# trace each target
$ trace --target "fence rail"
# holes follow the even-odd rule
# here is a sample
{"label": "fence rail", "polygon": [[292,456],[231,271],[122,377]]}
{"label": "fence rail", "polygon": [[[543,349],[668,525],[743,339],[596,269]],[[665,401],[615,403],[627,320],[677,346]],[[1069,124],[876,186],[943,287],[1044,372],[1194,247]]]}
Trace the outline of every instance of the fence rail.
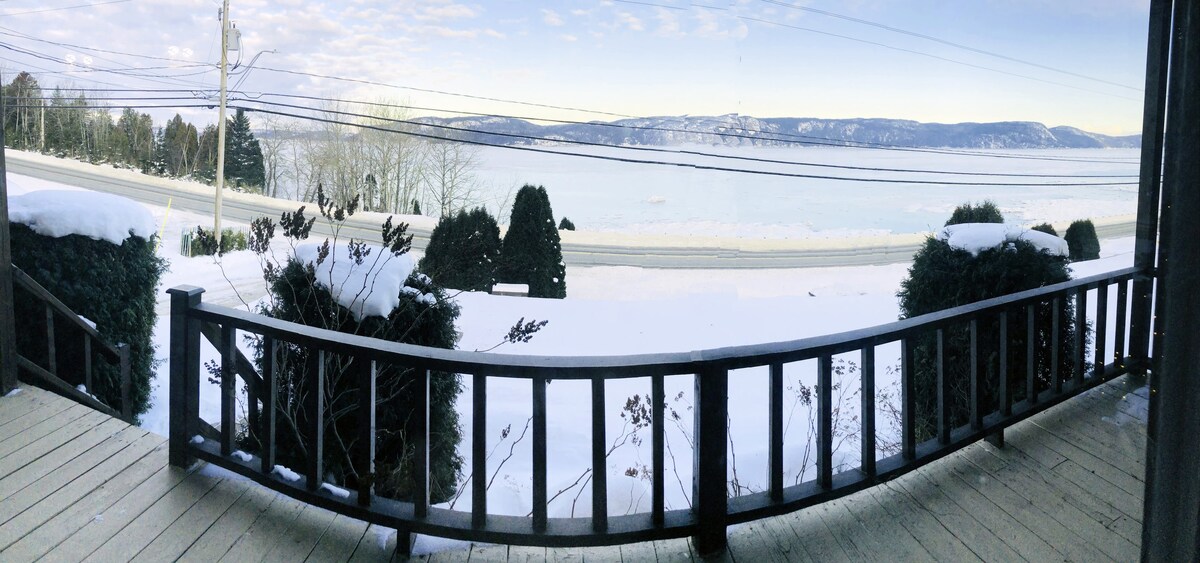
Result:
{"label": "fence rail", "polygon": [[[46,331],[45,340],[46,366],[41,366],[29,359],[18,351],[17,363],[19,368],[41,386],[66,397],[115,417],[132,422],[130,391],[130,354],[128,344],[112,345],[103,338],[96,329],[20,269],[13,265],[14,286],[28,294],[31,298],[43,305]],[[68,383],[60,376],[59,361],[61,352],[57,349],[56,318],[61,318],[69,327],[82,333],[82,354],[77,364],[72,363],[71,368],[82,367],[79,388]],[[118,381],[121,405],[113,407],[93,396],[93,363],[94,351],[118,366]]]}
{"label": "fence rail", "polygon": [[[420,533],[474,541],[555,546],[598,545],[691,536],[702,554],[723,548],[727,525],[792,511],[847,494],[911,470],[983,438],[1002,440],[1003,428],[1142,365],[1145,359],[1126,358],[1126,343],[1149,335],[1128,334],[1128,284],[1142,275],[1132,268],[1048,286],[865,329],[784,342],[679,353],[616,356],[548,357],[467,352],[406,345],[303,326],[201,302],[202,289],[185,285],[171,290],[171,463],[183,466],[198,457],[304,501],[409,534]],[[549,518],[547,496],[547,385],[550,380],[590,381],[592,412],[591,467],[605,468],[605,381],[633,377],[651,379],[651,510],[642,514],[609,515],[605,471],[593,471],[591,515],[575,518]],[[473,479],[471,509],[463,511],[430,506],[430,383],[435,371],[462,374],[471,380],[471,474],[487,475],[488,381],[497,377],[529,380],[532,405],[532,513],[527,517],[489,514],[485,479]],[[412,414],[417,422],[412,502],[399,501],[374,495],[369,478],[343,499],[322,490],[325,366],[327,354],[369,362],[370,369],[358,370],[356,463],[374,472],[377,364],[409,366],[419,399]],[[730,498],[727,491],[730,370],[767,368],[768,472],[765,491]],[[279,377],[276,351],[284,342],[316,353],[318,367],[308,372],[308,423],[307,463],[298,482],[275,475]],[[807,360],[816,360],[816,475],[809,481],[785,486],[784,365]],[[667,510],[664,491],[665,377],[694,375],[692,508]],[[262,447],[246,460],[235,456],[235,377],[223,377],[220,434],[201,431],[205,424],[198,416],[201,334],[218,346],[223,374],[235,374],[246,384],[250,429]],[[833,461],[833,357],[851,352],[859,357],[861,464],[836,472]],[[877,460],[876,427],[876,346],[900,343],[901,432],[899,453]],[[937,405],[932,430],[924,433],[917,412],[917,394],[931,391],[919,386],[915,356],[935,350]],[[955,334],[967,334],[967,413],[955,415],[950,379],[956,376],[950,361]],[[261,373],[236,350],[238,330],[262,338]],[[1087,352],[1087,294],[1096,290],[1095,345]],[[1064,303],[1074,305],[1073,347],[1061,341]],[[1040,359],[1034,343],[1050,338],[1050,360]],[[1021,354],[1008,344],[1025,340],[1023,365],[1008,365]],[[1114,322],[1109,322],[1108,299],[1114,285],[1117,297]],[[1063,373],[1060,348],[1071,350],[1069,373]],[[997,389],[988,388],[984,373],[994,368]],[[1053,312],[1048,326],[1039,319],[1048,307]],[[979,351],[999,349],[987,358]],[[1107,349],[1110,332],[1116,345]]]}

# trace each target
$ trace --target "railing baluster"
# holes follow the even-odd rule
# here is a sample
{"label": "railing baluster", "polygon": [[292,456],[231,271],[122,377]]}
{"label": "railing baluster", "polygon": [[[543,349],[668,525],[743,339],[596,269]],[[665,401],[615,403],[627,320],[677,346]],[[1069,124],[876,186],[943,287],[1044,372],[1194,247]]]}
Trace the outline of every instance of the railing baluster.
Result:
{"label": "railing baluster", "polygon": [[1126,335],[1128,320],[1127,309],[1128,311],[1128,280],[1123,280],[1118,283],[1117,302],[1117,310],[1116,333],[1114,345],[1114,362],[1123,369],[1124,361],[1126,346]]}
{"label": "railing baluster", "polygon": [[1036,328],[1036,303],[1030,303],[1026,308],[1026,400],[1031,405],[1036,404],[1038,401],[1036,362],[1036,341],[1037,337]]}
{"label": "railing baluster", "polygon": [[818,485],[825,490],[832,489],[832,357],[827,354],[819,357],[818,362],[818,381],[817,385],[818,411],[818,433],[817,437],[818,455],[817,463],[818,467]]}
{"label": "railing baluster", "polygon": [[418,518],[424,518],[428,516],[430,500],[430,410],[431,371],[424,369],[417,369],[414,377],[416,403],[416,412],[414,412],[416,445],[413,474],[414,494],[414,515]]}
{"label": "railing baluster", "polygon": [[728,506],[727,488],[728,370],[708,369],[695,375],[695,388],[693,472],[693,510],[697,524],[692,546],[703,556],[721,551],[726,547],[726,521]]}
{"label": "railing baluster", "polygon": [[92,342],[91,334],[83,333],[83,344],[84,350],[83,354],[84,366],[84,384],[89,393],[93,393],[93,365]]}
{"label": "railing baluster", "polygon": [[[122,343],[117,345],[119,368],[120,396],[121,396],[121,411],[123,420],[132,423],[133,421],[131,394],[131,387],[132,383],[130,373],[131,367],[129,343]],[[198,365],[197,367],[197,381],[198,379]]]}
{"label": "railing baluster", "polygon": [[911,461],[915,459],[916,445],[915,422],[915,407],[914,356],[913,343],[910,338],[904,338],[901,342],[901,422],[902,442],[901,447],[903,459]]}
{"label": "railing baluster", "polygon": [[1061,309],[1063,301],[1061,297],[1054,297],[1052,301],[1051,356],[1051,374],[1053,395],[1061,394],[1062,390],[1062,376],[1060,368],[1060,352],[1061,340],[1060,336],[1061,324]]}
{"label": "railing baluster", "polygon": [[221,452],[223,456],[230,456],[234,450],[234,444],[236,420],[236,379],[237,381],[235,358],[238,351],[236,344],[236,328],[230,323],[225,323],[221,329],[221,350],[219,351],[221,359],[221,398],[220,402],[221,430]]}
{"label": "railing baluster", "polygon": [[487,457],[486,443],[487,379],[485,375],[474,373],[472,385],[472,526],[478,528],[485,526],[487,517]]}
{"label": "railing baluster", "polygon": [[1087,320],[1087,287],[1081,287],[1076,293],[1076,301],[1074,342],[1075,346],[1073,354],[1073,384],[1077,387],[1082,385],[1086,363],[1086,346]]}
{"label": "railing baluster", "polygon": [[655,374],[652,378],[652,460],[653,469],[652,484],[652,522],[655,527],[661,527],[665,525],[665,429],[666,424],[665,415],[665,385],[664,376]]}
{"label": "railing baluster", "polygon": [[1107,359],[1106,351],[1107,347],[1107,320],[1108,296],[1110,287],[1106,281],[1098,287],[1097,292],[1096,319],[1094,361],[1094,377],[1102,377]]}
{"label": "railing baluster", "polygon": [[326,372],[326,350],[318,350],[314,381],[310,379],[307,393],[309,420],[309,436],[307,468],[307,486],[310,491],[315,491],[321,484],[323,476],[324,393],[324,384]]}
{"label": "railing baluster", "polygon": [[769,459],[768,470],[769,497],[776,502],[783,500],[783,365],[779,363],[769,365],[769,399],[768,403],[769,431],[768,455]]}
{"label": "railing baluster", "polygon": [[56,348],[53,309],[49,302],[45,304],[45,313],[47,337],[47,346],[48,372],[53,375],[57,376],[57,365]]}
{"label": "railing baluster", "polygon": [[[371,506],[375,476],[377,364],[371,360],[367,369],[359,372],[360,378],[358,384],[357,403],[358,459],[359,464],[357,501],[360,506]],[[428,475],[427,439],[424,443],[418,442],[413,474],[417,477],[417,486],[425,485],[424,495],[419,488],[414,490],[415,504],[418,517],[422,517],[420,499],[425,499],[428,506],[428,493],[427,478],[420,478],[419,475]],[[427,401],[419,401],[417,412],[413,413],[418,425],[425,421],[425,431],[428,427],[428,408],[424,408],[426,417],[421,416],[421,405],[428,405]],[[423,394],[419,386],[416,395],[419,399],[428,395],[428,384]],[[427,433],[418,428],[416,433],[418,440],[424,439]],[[417,375],[418,384],[425,379]]]}
{"label": "railing baluster", "polygon": [[951,426],[950,417],[950,410],[952,398],[950,393],[949,382],[946,372],[945,343],[944,328],[937,328],[936,333],[936,386],[937,400],[937,436],[940,444],[949,444]]}
{"label": "railing baluster", "polygon": [[167,290],[171,297],[170,378],[169,463],[176,467],[188,467],[193,459],[187,452],[198,418],[200,346],[199,321],[190,317],[190,311],[200,304],[203,289],[189,286],[181,286]]}
{"label": "railing baluster", "polygon": [[1006,310],[1002,310],[999,314],[999,364],[998,371],[999,375],[998,396],[999,409],[1004,417],[1012,415],[1012,403],[1010,391],[1009,373],[1008,325],[1010,313]]}
{"label": "railing baluster", "polygon": [[[861,360],[860,364],[861,376],[860,390],[861,400],[860,404],[861,428],[861,470],[868,479],[874,480],[877,474],[876,465],[875,391],[875,348],[872,344],[861,349]],[[782,465],[782,454],[779,461]]]}
{"label": "railing baluster", "polygon": [[981,430],[983,425],[983,407],[982,403],[983,395],[982,371],[979,365],[978,332],[978,318],[972,318],[969,322],[969,351],[970,373],[970,425],[972,430]]}
{"label": "railing baluster", "polygon": [[533,528],[535,532],[545,532],[547,524],[547,452],[546,421],[547,417],[546,390],[547,381],[545,377],[539,375],[532,378],[533,414],[533,441],[532,445],[533,481],[532,502]]}
{"label": "railing baluster", "polygon": [[592,378],[591,383],[592,445],[591,451],[592,457],[592,507],[593,530],[598,533],[604,533],[607,529],[608,508],[607,503],[607,443],[605,427],[605,378],[599,375]]}
{"label": "railing baluster", "polygon": [[276,406],[278,390],[276,367],[276,356],[278,352],[278,347],[274,337],[263,335],[262,340],[262,347],[263,351],[262,368],[263,386],[262,393],[263,409],[261,425],[262,447],[259,453],[261,460],[263,474],[270,474],[274,467],[276,456]]}

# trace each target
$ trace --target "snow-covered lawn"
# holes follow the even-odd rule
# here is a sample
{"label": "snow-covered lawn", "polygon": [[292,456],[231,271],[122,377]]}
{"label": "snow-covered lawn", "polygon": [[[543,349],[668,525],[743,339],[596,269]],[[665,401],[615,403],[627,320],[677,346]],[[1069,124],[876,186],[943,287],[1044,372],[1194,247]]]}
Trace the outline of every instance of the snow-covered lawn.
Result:
{"label": "snow-covered lawn", "polygon": [[[544,355],[606,355],[686,351],[790,340],[892,322],[898,315],[896,292],[909,267],[900,265],[783,270],[650,270],[617,267],[573,268],[567,274],[569,299],[551,300],[462,293],[454,297],[461,306],[459,349],[470,350],[493,348],[518,318],[550,321],[529,343],[501,345],[496,352]],[[488,429],[489,471],[497,474],[488,495],[490,511],[524,516],[531,509],[531,435],[519,440],[532,411],[530,382],[493,377],[488,383]],[[588,382],[552,381],[548,390],[549,494],[569,488],[550,505],[550,516],[590,513],[590,489],[574,486],[590,467],[590,388]],[[179,254],[180,232],[210,219],[148,206],[164,235],[160,253],[171,263],[161,289],[183,284],[205,287],[205,302],[244,308],[265,294],[257,257],[249,252],[232,253],[217,261],[209,257],[187,258]],[[636,433],[646,444],[633,440],[628,418],[620,415],[634,395],[644,399],[651,389],[649,378],[609,381],[606,386],[607,439],[616,446],[608,459],[609,507],[613,514],[648,510],[650,483],[641,469],[650,463],[648,428]],[[744,491],[764,489],[766,480],[767,368],[732,372],[730,390],[731,469]],[[691,454],[690,444],[692,377],[667,377],[667,406],[679,415],[678,423],[668,423],[667,507],[686,507],[690,496]],[[812,471],[809,410],[800,399],[815,380],[813,361],[785,366],[787,428],[785,459],[790,483]],[[159,300],[155,341],[160,361],[151,410],[143,418],[143,427],[165,435],[168,421],[168,310],[165,292]],[[1131,266],[1133,239],[1102,240],[1102,259],[1073,265],[1077,277]],[[839,414],[850,429],[858,408],[857,372],[847,363],[837,392],[845,406]],[[881,395],[895,393],[897,345],[878,348],[877,384]],[[847,429],[834,463],[857,464],[859,440]],[[202,382],[202,417],[218,421],[218,388]],[[9,191],[15,194],[61,186],[21,176],[10,176]],[[469,377],[459,403],[465,436],[471,436]],[[878,425],[881,444],[895,438],[894,430],[882,414]],[[469,485],[455,508],[470,507]],[[469,443],[459,447],[470,469]],[[207,360],[217,353],[205,343]],[[282,242],[275,251],[289,251]],[[1089,299],[1091,317],[1096,299]]]}

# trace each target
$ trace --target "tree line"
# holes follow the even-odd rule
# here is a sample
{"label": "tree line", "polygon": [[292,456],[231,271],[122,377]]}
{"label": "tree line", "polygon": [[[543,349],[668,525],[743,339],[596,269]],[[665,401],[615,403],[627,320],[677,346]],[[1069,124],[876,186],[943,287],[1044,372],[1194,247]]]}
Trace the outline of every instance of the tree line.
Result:
{"label": "tree line", "polygon": [[[21,71],[10,83],[3,86],[6,143],[14,149],[27,150],[139,170],[146,174],[193,179],[209,183],[216,181],[218,130],[217,125],[208,125],[201,129],[185,121],[178,113],[164,125],[157,127],[151,116],[126,107],[114,117],[114,109],[108,109],[104,98],[90,98],[83,91],[70,96],[57,86],[47,94],[30,73]],[[227,121],[225,179],[233,186],[249,191],[257,191],[263,186],[265,173],[261,145],[251,130],[249,118],[240,110]]]}

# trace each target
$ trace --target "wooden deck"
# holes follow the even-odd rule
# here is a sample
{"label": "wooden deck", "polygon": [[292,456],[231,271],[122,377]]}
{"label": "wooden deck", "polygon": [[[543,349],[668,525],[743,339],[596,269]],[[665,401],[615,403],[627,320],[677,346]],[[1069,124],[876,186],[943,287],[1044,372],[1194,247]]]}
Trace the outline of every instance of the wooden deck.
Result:
{"label": "wooden deck", "polygon": [[[731,528],[728,551],[718,559],[749,562],[879,560],[1006,561],[1129,561],[1139,558],[1140,546],[1146,418],[1145,387],[1124,377],[1009,429],[1004,449],[980,443],[877,487],[803,511]],[[200,468],[187,471],[167,466],[167,440],[36,388],[25,387],[17,396],[0,398],[0,561],[85,561],[166,560],[223,561],[385,561],[391,559],[396,536],[374,526],[302,504],[244,480]],[[432,553],[415,559],[438,561],[523,561],[560,560],[689,561],[697,559],[687,539],[602,548],[556,549],[480,545]]]}

